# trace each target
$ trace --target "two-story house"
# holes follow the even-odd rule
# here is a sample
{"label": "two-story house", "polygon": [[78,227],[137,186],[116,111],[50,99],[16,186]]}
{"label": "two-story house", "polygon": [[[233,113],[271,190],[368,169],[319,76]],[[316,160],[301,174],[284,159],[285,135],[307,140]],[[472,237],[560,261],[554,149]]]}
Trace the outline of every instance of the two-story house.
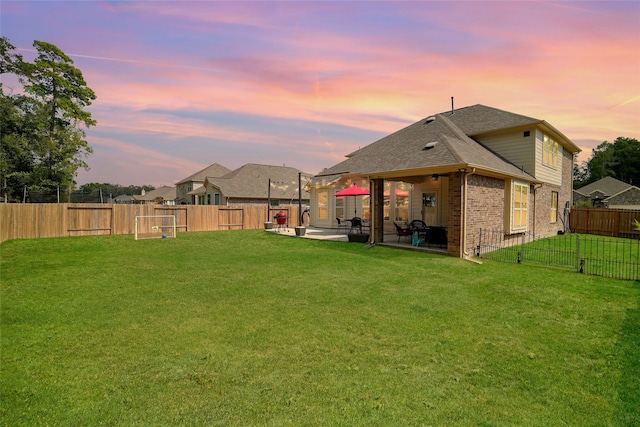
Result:
{"label": "two-story house", "polygon": [[[361,203],[362,216],[370,221],[370,243],[382,243],[396,239],[393,223],[405,223],[417,219],[446,231],[446,251],[451,255],[462,257],[473,252],[479,240],[480,230],[499,230],[507,241],[527,232],[539,236],[550,236],[564,229],[564,208],[571,205],[574,156],[581,150],[557,129],[545,121],[481,105],[476,105],[429,116],[348,155],[345,161],[324,170],[313,178],[310,190],[311,226],[336,228],[340,213],[353,212],[352,203]],[[357,198],[332,197],[335,192],[354,183],[369,185],[370,195]]]}
{"label": "two-story house", "polygon": [[215,163],[181,180],[176,184],[177,204],[190,204],[194,205],[201,204],[205,204],[204,201],[205,190],[203,185],[206,178],[209,177],[220,177],[232,171],[228,168],[217,163]]}
{"label": "two-story house", "polygon": [[203,204],[212,205],[226,205],[259,204],[269,202],[272,207],[292,205],[297,205],[300,200],[306,206],[309,202],[309,194],[305,188],[312,176],[292,167],[283,166],[265,165],[249,163],[222,176],[210,176],[205,178],[202,189],[204,197]]}

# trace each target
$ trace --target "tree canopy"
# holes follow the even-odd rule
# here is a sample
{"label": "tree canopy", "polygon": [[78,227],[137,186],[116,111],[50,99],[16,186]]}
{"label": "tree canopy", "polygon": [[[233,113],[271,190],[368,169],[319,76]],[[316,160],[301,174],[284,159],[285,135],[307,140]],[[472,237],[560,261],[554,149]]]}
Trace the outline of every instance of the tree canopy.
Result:
{"label": "tree canopy", "polygon": [[633,185],[640,186],[640,141],[634,138],[622,137],[618,137],[612,144],[606,141],[597,146],[593,151],[590,159],[574,169],[574,188],[578,188],[599,180],[607,176],[611,176],[619,180]]}
{"label": "tree canopy", "polygon": [[3,122],[0,149],[0,172],[4,197],[10,200],[18,199],[24,187],[46,191],[56,188],[72,188],[79,168],[89,169],[84,158],[93,152],[86,139],[85,129],[97,124],[87,109],[96,98],[94,91],[88,87],[80,70],[73,65],[73,60],[53,44],[36,40],[33,44],[37,53],[34,63],[25,62],[20,54],[15,53],[15,48],[5,36],[0,41],[0,74],[12,74],[21,85],[20,90],[11,90],[6,93],[0,82],[0,118]]}
{"label": "tree canopy", "polygon": [[114,197],[122,195],[138,195],[142,194],[142,190],[147,191],[151,191],[155,189],[155,187],[150,185],[134,186],[135,185],[124,186],[119,184],[101,183],[88,183],[79,187],[79,190],[86,192],[95,191],[93,190],[100,189],[105,194],[109,194]]}

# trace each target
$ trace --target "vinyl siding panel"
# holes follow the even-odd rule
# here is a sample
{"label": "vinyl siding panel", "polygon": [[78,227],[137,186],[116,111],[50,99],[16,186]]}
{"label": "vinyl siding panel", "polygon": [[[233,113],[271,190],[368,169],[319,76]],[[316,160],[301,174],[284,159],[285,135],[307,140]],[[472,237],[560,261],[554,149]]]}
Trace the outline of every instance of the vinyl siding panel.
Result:
{"label": "vinyl siding panel", "polygon": [[531,128],[529,136],[524,136],[524,131],[520,130],[516,132],[505,133],[501,134],[487,135],[475,138],[479,142],[488,148],[513,164],[517,167],[524,169],[524,171],[534,175],[536,157],[535,130]]}
{"label": "vinyl siding panel", "polygon": [[542,137],[543,133],[540,131],[536,131],[535,158],[536,159],[535,168],[532,174],[538,179],[543,182],[558,185],[562,185],[562,178],[563,156],[565,149],[561,146],[559,146],[558,161],[556,167],[547,166],[543,164],[543,144]]}

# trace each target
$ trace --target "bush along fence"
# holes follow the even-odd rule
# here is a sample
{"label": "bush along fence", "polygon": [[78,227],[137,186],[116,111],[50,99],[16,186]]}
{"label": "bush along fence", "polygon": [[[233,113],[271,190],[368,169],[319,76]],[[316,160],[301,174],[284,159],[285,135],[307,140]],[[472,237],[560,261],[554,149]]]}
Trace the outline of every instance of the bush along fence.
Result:
{"label": "bush along fence", "polygon": [[120,234],[134,234],[135,216],[175,215],[177,232],[252,229],[264,228],[266,221],[272,221],[277,212],[284,211],[289,225],[293,226],[298,225],[298,206],[291,205],[275,207],[269,207],[265,204],[229,206],[192,205],[167,206],[155,204],[136,205],[132,204],[76,204],[62,203],[58,204],[34,203],[17,204],[11,203],[0,203],[0,242],[13,239],[72,236]]}
{"label": "bush along fence", "polygon": [[627,280],[640,280],[640,240],[570,233],[544,238],[528,233],[506,236],[504,231],[480,229],[479,241],[476,247],[476,255],[482,258],[505,262],[520,263],[549,266],[568,269],[581,273]]}

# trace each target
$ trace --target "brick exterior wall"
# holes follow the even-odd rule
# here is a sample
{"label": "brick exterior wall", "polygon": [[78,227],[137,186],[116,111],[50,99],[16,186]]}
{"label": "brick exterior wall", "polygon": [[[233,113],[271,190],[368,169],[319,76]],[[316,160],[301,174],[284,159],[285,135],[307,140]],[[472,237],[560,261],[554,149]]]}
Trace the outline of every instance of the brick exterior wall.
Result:
{"label": "brick exterior wall", "polygon": [[[534,195],[532,208],[530,212],[529,230],[537,236],[542,237],[548,237],[554,235],[565,229],[563,221],[569,221],[564,215],[564,209],[567,201],[571,207],[573,192],[572,188],[573,172],[573,155],[564,148],[562,162],[562,181],[563,185],[559,186],[546,183],[534,188]],[[558,192],[558,214],[557,221],[552,223],[550,213],[552,194],[553,191]]]}
{"label": "brick exterior wall", "polygon": [[504,230],[505,202],[505,180],[474,174],[467,177],[468,188],[467,201],[467,238],[465,251],[472,254],[479,241],[480,229],[489,230]]}
{"label": "brick exterior wall", "polygon": [[462,185],[461,187],[463,173],[450,173],[448,177],[449,178],[448,193],[448,227],[447,231],[448,245],[447,247],[449,256],[461,257],[462,253],[461,248],[462,234]]}
{"label": "brick exterior wall", "polygon": [[[564,203],[562,197],[562,188],[558,186],[549,184],[544,184],[534,189],[534,203],[530,213],[531,218],[529,229],[535,236],[544,237],[555,235],[558,231],[563,230]],[[551,221],[551,210],[552,192],[558,192],[558,209],[557,220],[554,222]]]}

